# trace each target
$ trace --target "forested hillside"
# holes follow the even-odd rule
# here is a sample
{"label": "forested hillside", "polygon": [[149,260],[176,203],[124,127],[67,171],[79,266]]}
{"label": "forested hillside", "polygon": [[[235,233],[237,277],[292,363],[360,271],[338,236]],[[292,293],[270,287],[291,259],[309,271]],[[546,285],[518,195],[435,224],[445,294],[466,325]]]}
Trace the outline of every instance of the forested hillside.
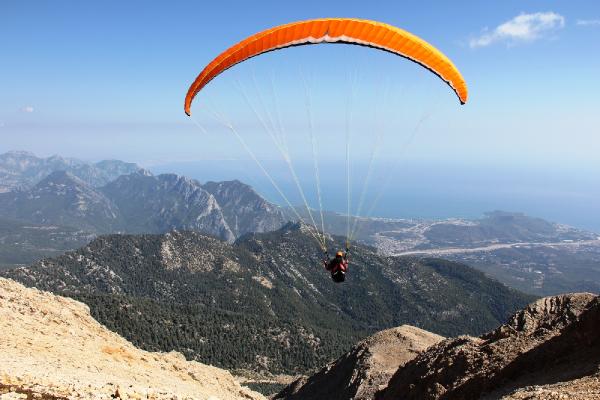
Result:
{"label": "forested hillside", "polygon": [[[422,261],[410,258],[390,258],[378,256],[373,248],[360,246],[352,250],[349,278],[344,284],[334,284],[320,264],[320,251],[305,225],[288,225],[277,232],[246,235],[232,245],[217,239],[190,232],[174,232],[163,235],[112,235],[100,237],[85,247],[56,258],[43,260],[29,267],[7,271],[3,275],[33,286],[76,298],[87,303],[98,320],[144,348],[154,350],[178,350],[190,358],[232,369],[244,368],[274,372],[300,373],[318,367],[351,347],[358,340],[375,331],[407,323],[447,336],[465,333],[477,334],[498,326],[512,312],[530,301],[531,297],[511,290],[464,265],[434,259]],[[330,242],[332,249],[342,244]]]}

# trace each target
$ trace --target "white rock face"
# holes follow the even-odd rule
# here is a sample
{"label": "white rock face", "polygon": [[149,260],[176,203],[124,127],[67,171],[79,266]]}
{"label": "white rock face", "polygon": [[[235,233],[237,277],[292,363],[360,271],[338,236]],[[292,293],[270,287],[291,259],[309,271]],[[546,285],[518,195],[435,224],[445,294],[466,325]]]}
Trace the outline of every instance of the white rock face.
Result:
{"label": "white rock face", "polygon": [[87,306],[74,300],[27,288],[13,281],[0,278],[0,399],[27,398],[28,394],[36,398],[101,399],[119,398],[124,399],[248,399],[265,399],[261,395],[239,385],[228,371],[195,362],[187,362],[180,353],[153,353],[140,350],[121,337],[102,326],[91,317]]}

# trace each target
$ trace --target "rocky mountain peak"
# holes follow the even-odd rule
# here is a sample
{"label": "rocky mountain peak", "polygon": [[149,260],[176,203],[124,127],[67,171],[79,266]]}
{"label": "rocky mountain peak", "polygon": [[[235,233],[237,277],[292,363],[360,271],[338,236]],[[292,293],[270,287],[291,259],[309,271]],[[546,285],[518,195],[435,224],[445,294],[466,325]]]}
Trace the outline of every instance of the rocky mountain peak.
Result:
{"label": "rocky mountain peak", "polygon": [[52,187],[57,185],[61,185],[77,187],[84,187],[88,185],[85,182],[71,173],[64,170],[58,170],[52,172],[42,180],[35,186],[34,185],[34,190],[39,190],[43,188]]}
{"label": "rocky mountain peak", "polygon": [[443,337],[409,325],[402,326],[382,331],[360,342],[347,353],[335,361],[331,363],[309,378],[300,378],[273,398],[278,399],[294,399],[368,400],[373,399],[376,393],[387,385],[388,381],[397,370],[429,347],[443,340]]}
{"label": "rocky mountain peak", "polygon": [[519,311],[508,320],[508,322],[489,334],[481,337],[486,340],[492,340],[508,335],[522,335],[531,336],[559,330],[572,323],[578,318],[588,305],[597,296],[590,293],[580,293],[576,294],[566,294],[555,296],[542,298],[529,305],[524,309]]}
{"label": "rocky mountain peak", "polygon": [[249,232],[263,232],[272,231],[278,229],[288,220],[279,207],[269,202],[261,196],[251,187],[237,180],[217,182],[208,182],[202,185],[203,189],[212,194],[215,198],[223,211],[224,216],[230,228],[237,238]]}
{"label": "rocky mountain peak", "polygon": [[600,326],[600,297],[589,293],[577,293],[543,298],[530,304],[510,317],[507,323],[480,337],[462,336],[446,339],[414,327],[405,326],[380,332],[362,341],[337,360],[310,377],[299,379],[280,392],[275,398],[288,400],[303,399],[375,400],[410,399],[503,399],[507,400],[556,399],[594,400],[600,398],[600,338],[597,331]]}
{"label": "rocky mountain peak", "polygon": [[123,218],[122,224],[123,228],[131,232],[166,232],[174,229],[198,231],[218,237],[227,241],[235,241],[235,236],[224,217],[223,212],[217,200],[208,192],[203,189],[197,181],[186,177],[174,174],[163,174],[156,176],[140,173],[124,175],[102,188],[103,193],[113,200],[122,213]]}

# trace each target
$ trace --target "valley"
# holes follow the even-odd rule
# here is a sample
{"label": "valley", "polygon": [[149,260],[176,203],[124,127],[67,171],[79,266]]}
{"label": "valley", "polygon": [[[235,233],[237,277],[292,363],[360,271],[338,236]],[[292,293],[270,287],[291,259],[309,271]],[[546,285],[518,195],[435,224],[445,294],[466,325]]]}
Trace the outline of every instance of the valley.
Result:
{"label": "valley", "polygon": [[[250,232],[266,232],[279,229],[288,221],[298,221],[296,213],[268,202],[249,186],[239,181],[207,182],[203,184],[191,179],[173,174],[154,175],[135,164],[112,160],[93,164],[59,157],[39,158],[24,152],[10,152],[0,156],[0,169],[11,183],[0,195],[0,217],[4,222],[0,228],[0,270],[29,264],[44,257],[51,257],[80,247],[99,235],[114,233],[166,233],[172,230],[189,230],[207,234],[232,242]],[[440,257],[467,264],[512,287],[531,294],[544,296],[569,291],[600,291],[600,249],[598,234],[514,212],[492,211],[477,219],[451,219],[441,220],[350,217],[355,242],[375,247],[383,256]],[[347,233],[347,216],[332,212],[324,212],[325,233],[343,236]],[[296,211],[306,223],[311,220],[306,209],[297,207]]]}
{"label": "valley", "polygon": [[[277,231],[249,234],[232,244],[193,232],[173,232],[161,235],[111,235],[99,237],[86,246],[58,257],[41,260],[27,267],[15,268],[0,274],[25,284],[77,299],[89,305],[93,317],[146,350],[180,351],[188,358],[230,369],[245,369],[272,374],[304,373],[337,356],[358,340],[377,331],[407,323],[446,336],[467,333],[478,334],[496,326],[517,309],[534,298],[510,289],[465,265],[438,259],[419,259],[380,256],[374,248],[358,245],[353,249],[349,277],[343,285],[335,285],[320,263],[318,246],[307,225],[289,224]],[[331,247],[340,246],[344,239],[333,236],[329,241]]]}

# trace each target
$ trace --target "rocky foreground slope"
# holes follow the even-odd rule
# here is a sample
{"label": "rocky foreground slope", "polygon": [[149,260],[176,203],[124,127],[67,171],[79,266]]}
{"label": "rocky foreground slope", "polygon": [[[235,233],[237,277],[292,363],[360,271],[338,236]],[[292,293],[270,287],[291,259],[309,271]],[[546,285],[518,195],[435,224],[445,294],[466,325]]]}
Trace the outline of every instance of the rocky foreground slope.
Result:
{"label": "rocky foreground slope", "polygon": [[[277,399],[374,399],[381,400],[404,399],[509,399],[513,400],[536,399],[600,399],[600,297],[582,292],[540,299],[512,316],[507,323],[492,331],[479,337],[464,336],[443,340],[432,336],[427,332],[406,326],[383,332],[363,342],[350,352],[311,377],[296,381],[277,395]],[[382,357],[388,360],[384,363],[363,361]],[[388,371],[395,362],[397,368],[395,374]],[[394,339],[382,342],[380,335]],[[426,338],[419,341],[415,337]],[[428,344],[433,345],[425,350]]]}
{"label": "rocky foreground slope", "polygon": [[[598,377],[600,362],[600,298],[591,294],[570,294],[540,299],[514,315],[508,322],[491,332],[476,338],[467,336],[446,340],[422,354],[397,372],[390,381],[388,388],[381,392],[379,398],[387,400],[396,399],[435,399],[450,398],[457,399],[500,398],[507,395],[511,398],[523,398],[517,392],[545,390],[544,385],[555,385],[556,391],[570,398],[585,399],[600,398],[600,383]],[[596,383],[582,388],[575,393],[570,393],[570,387],[576,383],[568,384],[564,383],[586,377]],[[534,385],[542,387],[529,388]]]}
{"label": "rocky foreground slope", "polygon": [[91,317],[87,306],[74,300],[27,288],[13,281],[0,278],[0,398],[91,399],[109,399],[113,398],[130,399],[264,399],[261,395],[239,385],[227,371],[195,362],[188,362],[178,353],[155,353],[139,350],[120,336],[109,331]]}

